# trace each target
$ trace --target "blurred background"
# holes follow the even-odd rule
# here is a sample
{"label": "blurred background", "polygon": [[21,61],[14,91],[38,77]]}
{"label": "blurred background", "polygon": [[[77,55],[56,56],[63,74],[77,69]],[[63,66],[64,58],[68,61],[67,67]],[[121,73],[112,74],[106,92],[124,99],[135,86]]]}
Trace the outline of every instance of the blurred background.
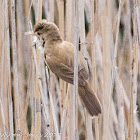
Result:
{"label": "blurred background", "polygon": [[[140,0],[0,0],[0,139],[19,139],[23,140],[30,139],[53,140],[55,139],[70,140],[140,140],[140,64],[140,59],[139,55],[140,49]],[[43,55],[38,48],[33,46],[33,38],[24,34],[33,30],[33,26],[42,19],[46,19],[50,22],[54,22],[59,27],[62,38],[73,43],[83,54],[88,64],[90,76],[89,81],[93,90],[97,93],[102,105],[102,113],[97,117],[92,118],[89,116],[80,100],[76,90],[73,86],[66,83],[58,78],[49,70],[44,62]]]}

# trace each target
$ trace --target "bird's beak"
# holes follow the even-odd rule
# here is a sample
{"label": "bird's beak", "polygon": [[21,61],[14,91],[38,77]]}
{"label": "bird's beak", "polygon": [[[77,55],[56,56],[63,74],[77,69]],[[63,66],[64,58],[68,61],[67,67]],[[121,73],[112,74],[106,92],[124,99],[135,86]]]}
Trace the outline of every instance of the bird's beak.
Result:
{"label": "bird's beak", "polygon": [[25,32],[25,35],[32,35],[32,36],[37,34],[33,32]]}

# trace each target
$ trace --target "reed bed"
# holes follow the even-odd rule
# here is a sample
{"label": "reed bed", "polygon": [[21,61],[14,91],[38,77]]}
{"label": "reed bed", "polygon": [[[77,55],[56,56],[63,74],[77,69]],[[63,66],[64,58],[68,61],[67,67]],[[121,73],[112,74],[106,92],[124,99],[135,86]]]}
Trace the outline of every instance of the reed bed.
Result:
{"label": "reed bed", "polygon": [[[139,54],[140,50],[140,0],[15,0],[0,0],[0,140],[49,140],[136,140],[140,140],[140,58]],[[53,22],[59,27],[61,35],[63,39],[73,43],[75,45],[74,64],[74,85],[70,85],[57,77],[48,68],[44,61],[43,53],[40,49],[40,46],[35,46],[34,37],[26,36],[24,32],[33,31],[33,26],[42,19],[46,19],[51,22]],[[89,71],[89,81],[92,88],[97,94],[102,104],[102,112],[99,116],[92,118],[85,109],[79,98],[78,91],[78,51],[82,52],[88,65]]]}

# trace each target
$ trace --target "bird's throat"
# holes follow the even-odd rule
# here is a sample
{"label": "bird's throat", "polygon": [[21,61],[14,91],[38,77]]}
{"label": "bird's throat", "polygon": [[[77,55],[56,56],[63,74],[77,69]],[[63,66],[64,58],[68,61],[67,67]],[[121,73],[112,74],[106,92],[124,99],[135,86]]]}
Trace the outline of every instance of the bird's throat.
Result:
{"label": "bird's throat", "polygon": [[34,41],[36,44],[39,50],[43,53],[44,53],[44,46],[45,42],[43,38],[39,38],[35,36],[34,37]]}

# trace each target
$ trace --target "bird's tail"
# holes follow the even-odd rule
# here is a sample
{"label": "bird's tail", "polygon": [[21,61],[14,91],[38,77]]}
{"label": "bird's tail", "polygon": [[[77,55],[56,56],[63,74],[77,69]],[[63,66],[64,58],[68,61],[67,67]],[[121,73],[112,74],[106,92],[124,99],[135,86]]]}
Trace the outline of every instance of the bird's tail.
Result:
{"label": "bird's tail", "polygon": [[96,116],[101,113],[101,105],[99,100],[96,94],[91,88],[89,84],[85,81],[86,85],[85,83],[85,86],[79,86],[78,88],[80,97],[84,104],[87,110],[91,116]]}

